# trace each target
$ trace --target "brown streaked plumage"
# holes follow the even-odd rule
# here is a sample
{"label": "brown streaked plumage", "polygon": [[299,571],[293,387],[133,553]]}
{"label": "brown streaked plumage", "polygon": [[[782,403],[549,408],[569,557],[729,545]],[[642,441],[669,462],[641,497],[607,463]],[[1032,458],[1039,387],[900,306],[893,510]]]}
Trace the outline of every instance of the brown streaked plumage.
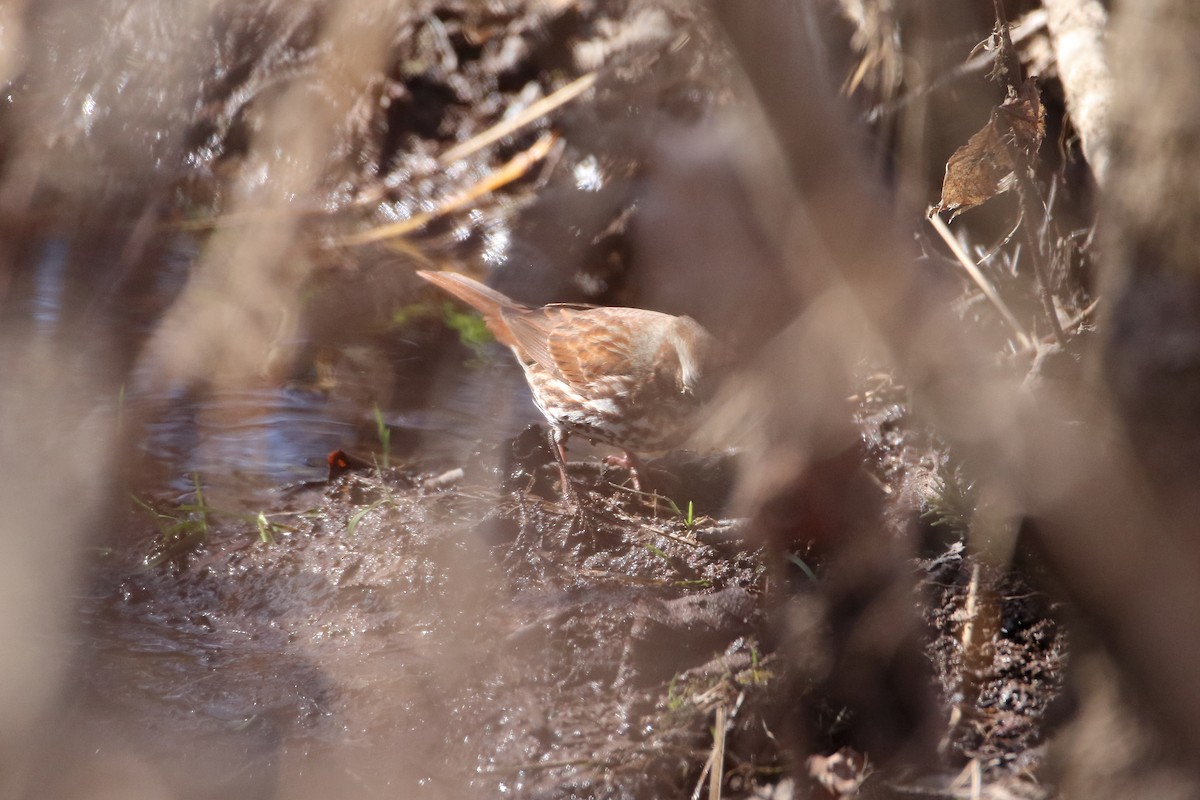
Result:
{"label": "brown streaked plumage", "polygon": [[637,308],[555,304],[534,308],[523,306],[477,281],[457,273],[420,271],[416,274],[479,311],[496,339],[511,349],[522,366],[534,400],[550,424],[553,449],[559,465],[565,498],[574,501],[566,473],[565,444],[570,433],[621,448],[633,465],[633,454],[667,450],[681,445],[694,429],[696,412],[710,393],[717,375],[718,345],[695,320]]}

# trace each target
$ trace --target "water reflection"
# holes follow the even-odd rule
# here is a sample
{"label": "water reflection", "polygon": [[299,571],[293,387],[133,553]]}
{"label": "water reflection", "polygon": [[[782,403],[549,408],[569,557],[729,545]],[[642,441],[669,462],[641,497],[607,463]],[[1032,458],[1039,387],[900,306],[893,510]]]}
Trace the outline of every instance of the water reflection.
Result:
{"label": "water reflection", "polygon": [[42,246],[35,270],[33,291],[30,300],[30,316],[41,332],[51,332],[59,321],[66,287],[65,277],[70,249],[66,241],[58,237],[47,239]]}
{"label": "water reflection", "polygon": [[450,363],[431,375],[400,374],[411,396],[401,396],[390,406],[378,407],[352,391],[324,391],[297,385],[142,397],[129,401],[146,420],[134,444],[146,467],[138,478],[147,488],[182,497],[192,492],[197,475],[212,497],[220,496],[221,505],[245,509],[259,505],[267,494],[308,481],[319,481],[327,475],[327,454],[339,449],[382,460],[385,437],[391,464],[413,464],[427,470],[460,462],[483,443],[495,443],[516,435],[525,426],[539,419],[519,370],[505,358],[485,363]]}
{"label": "water reflection", "polygon": [[212,393],[197,397],[150,397],[140,399],[147,407],[158,410],[145,422],[144,433],[135,444],[143,457],[171,476],[167,484],[183,494],[191,489],[194,474],[202,475],[205,485],[226,489],[225,495],[236,486],[247,502],[271,485],[292,483],[322,478],[326,471],[323,456],[333,450],[357,445],[363,412],[329,400],[321,393],[283,387]]}

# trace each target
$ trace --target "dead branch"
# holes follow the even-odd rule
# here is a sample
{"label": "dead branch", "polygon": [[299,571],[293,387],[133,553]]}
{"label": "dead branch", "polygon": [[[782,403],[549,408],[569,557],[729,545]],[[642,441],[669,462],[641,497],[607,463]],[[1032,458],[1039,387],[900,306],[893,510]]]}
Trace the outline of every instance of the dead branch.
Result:
{"label": "dead branch", "polygon": [[1110,129],[1110,110],[1113,84],[1105,43],[1108,19],[1106,11],[1098,0],[1042,0],[1047,13],[1047,21],[1069,112],[1081,142],[1082,150],[1099,184],[1104,185],[1111,156]]}

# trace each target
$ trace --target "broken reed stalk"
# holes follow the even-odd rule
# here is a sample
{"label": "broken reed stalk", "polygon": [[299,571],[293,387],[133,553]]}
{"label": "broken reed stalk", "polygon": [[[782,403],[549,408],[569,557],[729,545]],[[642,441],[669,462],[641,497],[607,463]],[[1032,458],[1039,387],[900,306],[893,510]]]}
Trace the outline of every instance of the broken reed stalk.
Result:
{"label": "broken reed stalk", "polygon": [[944,220],[936,213],[928,214],[928,220],[972,279],[1009,325],[1015,332],[1021,349],[1029,349],[1033,346],[1032,341],[1007,305],[951,233]]}
{"label": "broken reed stalk", "polygon": [[980,573],[981,569],[979,564],[974,564],[972,568],[968,591],[963,614],[965,618],[964,626],[961,633],[961,643],[965,653],[972,653],[978,645],[977,636],[977,628],[980,600]]}
{"label": "broken reed stalk", "polygon": [[[947,796],[967,798],[969,800],[979,800],[982,796],[982,765],[978,758],[972,758],[950,785]],[[965,791],[969,782],[970,789]]]}

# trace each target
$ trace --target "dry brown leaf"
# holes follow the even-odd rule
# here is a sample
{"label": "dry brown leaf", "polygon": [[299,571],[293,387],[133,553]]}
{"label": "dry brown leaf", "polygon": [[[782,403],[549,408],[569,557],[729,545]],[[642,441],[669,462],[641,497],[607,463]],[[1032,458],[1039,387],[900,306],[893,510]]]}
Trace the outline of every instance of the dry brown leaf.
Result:
{"label": "dry brown leaf", "polygon": [[932,212],[952,211],[951,219],[966,210],[981,204],[1012,187],[1014,165],[1008,139],[1026,153],[1032,155],[1039,149],[1045,132],[1044,111],[1033,77],[1022,83],[1003,104],[994,109],[988,123],[953,154],[947,163],[941,198]]}
{"label": "dry brown leaf", "polygon": [[1027,154],[1032,155],[1038,151],[1045,133],[1045,112],[1034,77],[1029,77],[1012,92],[1010,97],[998,108],[998,112],[1008,124],[1012,131],[1015,144]]}

